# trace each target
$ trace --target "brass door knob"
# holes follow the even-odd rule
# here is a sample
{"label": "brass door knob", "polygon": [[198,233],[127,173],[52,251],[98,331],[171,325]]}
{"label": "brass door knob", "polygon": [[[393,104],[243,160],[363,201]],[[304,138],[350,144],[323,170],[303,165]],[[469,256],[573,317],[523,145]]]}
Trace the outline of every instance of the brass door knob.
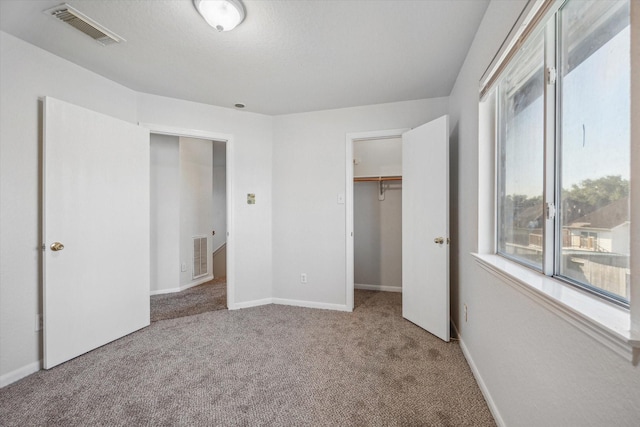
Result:
{"label": "brass door knob", "polygon": [[439,244],[443,244],[444,242],[444,238],[442,237],[438,237],[434,239],[434,243]]}
{"label": "brass door knob", "polygon": [[53,242],[50,247],[52,251],[60,251],[64,249],[64,245],[62,243],[58,242]]}

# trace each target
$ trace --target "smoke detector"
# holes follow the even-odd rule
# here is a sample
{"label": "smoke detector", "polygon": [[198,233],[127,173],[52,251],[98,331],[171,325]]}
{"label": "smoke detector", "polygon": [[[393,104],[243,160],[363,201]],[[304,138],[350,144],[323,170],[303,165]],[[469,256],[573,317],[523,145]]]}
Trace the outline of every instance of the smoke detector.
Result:
{"label": "smoke detector", "polygon": [[114,33],[79,11],[65,3],[44,11],[44,13],[72,26],[74,28],[89,36],[104,46],[116,43],[125,42],[126,40]]}

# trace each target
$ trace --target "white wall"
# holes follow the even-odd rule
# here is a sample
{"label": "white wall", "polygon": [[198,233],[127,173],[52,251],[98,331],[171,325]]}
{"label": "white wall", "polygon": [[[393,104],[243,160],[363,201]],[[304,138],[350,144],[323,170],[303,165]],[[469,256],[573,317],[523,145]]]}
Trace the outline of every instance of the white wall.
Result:
{"label": "white wall", "polygon": [[151,196],[150,200],[151,208],[151,219],[150,223],[151,231],[151,294],[178,288],[180,281],[180,205],[180,165],[179,138],[174,136],[151,134],[150,141],[151,165]]}
{"label": "white wall", "polygon": [[[235,176],[233,182],[236,198],[233,202],[234,216],[237,231],[234,242],[236,246],[235,300],[239,302],[264,299],[272,295],[271,186],[272,152],[272,117],[150,95],[137,93],[0,31],[0,264],[0,381],[3,385],[38,369],[41,356],[41,333],[35,331],[36,315],[41,312],[41,269],[40,246],[41,220],[40,149],[40,105],[37,97],[51,96],[134,123],[140,122],[233,135]],[[246,205],[246,193],[256,193],[258,204],[250,206]]]}
{"label": "white wall", "polygon": [[[478,96],[479,80],[525,4],[524,0],[502,1],[493,0],[487,11],[450,97],[452,210],[451,225],[452,234],[451,259],[452,316],[470,356],[490,394],[490,399],[506,425],[540,425],[569,426],[636,425],[640,419],[640,407],[637,403],[640,392],[640,370],[565,321],[478,266],[470,254],[478,247]],[[461,316],[463,303],[468,305],[468,322]]]}
{"label": "white wall", "polygon": [[203,278],[193,279],[193,237],[207,237],[207,276],[212,275],[212,263],[210,258],[212,250],[213,210],[213,143],[209,140],[179,137],[180,165],[180,195],[179,199],[180,213],[180,264],[186,264],[186,270],[180,272],[180,286],[184,287]]}
{"label": "white wall", "polygon": [[0,235],[0,381],[5,382],[22,372],[28,372],[38,368],[41,355],[41,332],[35,332],[35,317],[41,310],[41,183],[41,145],[40,126],[41,108],[38,97],[50,96],[131,122],[136,122],[136,96],[135,92],[24,42],[4,32],[0,33]]}
{"label": "white wall", "polygon": [[402,286],[402,196],[401,183],[389,181],[390,188],[385,191],[384,201],[378,200],[379,186],[378,182],[354,182],[354,278],[355,284],[391,287],[400,290]]}
{"label": "white wall", "polygon": [[[273,168],[274,201],[273,206],[273,294],[275,298],[324,304],[346,305],[345,279],[346,263],[345,204],[337,204],[337,194],[345,194],[346,142],[346,133],[414,127],[447,113],[448,98],[429,99],[280,116],[274,117]],[[300,284],[300,273],[308,274],[308,284]]]}
{"label": "white wall", "polygon": [[[270,298],[272,293],[272,151],[273,117],[164,97],[139,93],[138,98],[138,120],[143,123],[163,125],[178,129],[195,130],[218,133],[230,134],[234,137],[231,146],[234,171],[232,181],[234,198],[231,202],[235,227],[235,235],[233,241],[235,248],[235,260],[228,260],[234,263],[235,277],[235,303],[242,303]],[[246,193],[256,193],[256,205],[246,205]]]}
{"label": "white wall", "polygon": [[402,138],[386,138],[384,139],[362,140],[354,141],[353,146],[354,168],[354,177],[398,176],[402,175]]}

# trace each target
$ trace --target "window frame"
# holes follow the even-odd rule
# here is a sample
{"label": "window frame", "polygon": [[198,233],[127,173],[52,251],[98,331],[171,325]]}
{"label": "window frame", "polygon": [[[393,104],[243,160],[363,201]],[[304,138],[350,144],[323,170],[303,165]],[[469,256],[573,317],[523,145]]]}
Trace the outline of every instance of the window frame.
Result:
{"label": "window frame", "polygon": [[[507,58],[507,65],[502,64],[502,75],[490,82],[495,86],[488,91],[494,96],[495,131],[494,209],[493,249],[495,254],[546,276],[578,288],[603,300],[629,310],[630,300],[585,282],[581,282],[560,273],[562,258],[562,222],[558,210],[562,190],[561,185],[562,141],[562,81],[558,71],[562,49],[562,21],[561,16],[562,10],[570,0],[558,0],[547,6],[542,16],[535,20],[535,27],[528,30],[527,39],[519,43],[518,50],[524,49],[542,33],[543,39],[544,72],[543,101],[544,109],[543,150],[543,220],[542,266],[527,262],[526,258],[519,258],[500,251],[501,228],[500,224],[501,200],[500,192],[502,184],[501,161],[502,137],[500,83],[515,65],[514,61],[518,61],[522,58],[519,51]],[[487,91],[484,87],[481,94]]]}
{"label": "window frame", "polygon": [[[501,220],[500,195],[504,184],[502,180],[503,174],[501,163],[502,147],[502,127],[500,121],[502,104],[501,91],[501,83],[515,65],[513,62],[522,58],[520,51],[509,61],[511,62],[504,68],[504,74],[496,81],[496,88],[492,91],[495,95],[495,151],[496,155],[495,162],[495,217],[494,221],[495,225],[495,253],[508,259],[532,269],[532,270],[546,274],[545,267],[544,251],[545,245],[544,241],[545,237],[545,224],[543,224],[543,259],[540,266],[532,262],[528,262],[525,258],[518,258],[500,250],[500,232],[501,228],[500,224]],[[542,36],[543,60],[543,72],[546,68],[547,61],[546,54],[546,31],[544,27],[534,29],[529,35],[528,41],[522,45],[521,49],[527,49],[527,43],[532,43],[538,36]],[[543,168],[546,163],[546,118],[543,124]],[[543,115],[546,117],[547,106],[546,103],[546,93],[547,87],[546,78],[543,81]],[[546,190],[546,179],[543,171],[543,207]]]}
{"label": "window frame", "polygon": [[[635,366],[640,365],[640,238],[631,238],[630,275],[630,308],[625,308],[557,279],[528,268],[496,254],[496,201],[496,135],[497,123],[494,84],[501,70],[529,32],[529,27],[540,21],[537,17],[543,15],[561,0],[528,0],[504,41],[495,45],[496,53],[478,82],[477,109],[477,213],[477,246],[469,254],[475,262],[474,274],[485,275],[492,287],[496,285],[516,299],[514,292],[540,308],[547,311],[592,340],[593,344],[606,348]],[[631,218],[640,218],[640,184],[640,167],[640,2],[631,1],[631,128],[630,209]],[[640,221],[632,221],[630,225],[631,236],[640,236]],[[480,280],[481,287],[485,280]],[[463,308],[459,301],[461,313]]]}

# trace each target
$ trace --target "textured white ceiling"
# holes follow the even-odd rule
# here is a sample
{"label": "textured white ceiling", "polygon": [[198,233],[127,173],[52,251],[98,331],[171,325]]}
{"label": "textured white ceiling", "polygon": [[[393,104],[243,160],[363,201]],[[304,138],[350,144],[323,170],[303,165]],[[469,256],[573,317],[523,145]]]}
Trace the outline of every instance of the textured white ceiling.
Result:
{"label": "textured white ceiling", "polygon": [[137,91],[228,107],[238,102],[246,103],[246,110],[272,115],[445,96],[449,95],[489,0],[332,0],[244,1],[247,13],[245,21],[233,31],[219,33],[205,23],[190,0],[70,0],[66,2],[127,40],[126,43],[104,47],[66,24],[45,15],[42,11],[62,3],[62,0],[0,0],[0,29]]}

